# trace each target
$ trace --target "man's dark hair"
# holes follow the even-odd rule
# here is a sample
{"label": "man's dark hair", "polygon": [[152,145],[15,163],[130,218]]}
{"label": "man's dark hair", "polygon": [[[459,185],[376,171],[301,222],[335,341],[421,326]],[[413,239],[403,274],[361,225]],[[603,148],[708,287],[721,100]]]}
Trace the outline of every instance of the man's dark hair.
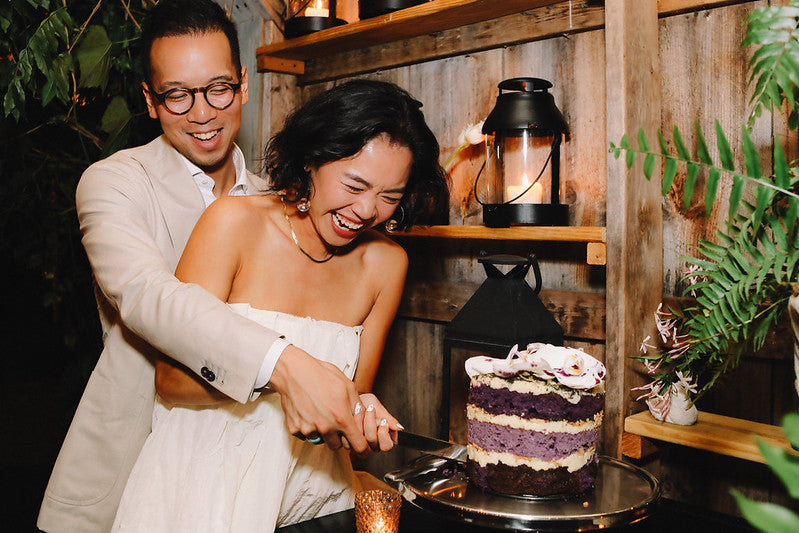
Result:
{"label": "man's dark hair", "polygon": [[448,208],[448,189],[445,174],[439,163],[439,144],[426,123],[418,101],[401,88],[392,83],[363,79],[357,79],[341,84],[315,96],[288,118],[282,130],[271,139],[266,148],[265,165],[272,189],[289,192],[288,201],[309,196],[312,183],[308,169],[356,155],[370,140],[385,134],[391,142],[407,147],[412,155],[412,163],[406,188],[397,210],[399,230],[416,223],[434,223],[446,220]]}
{"label": "man's dark hair", "polygon": [[230,46],[232,59],[237,73],[241,74],[240,48],[236,28],[221,6],[211,0],[162,0],[149,10],[143,22],[140,40],[140,49],[146,84],[151,85],[152,68],[150,55],[153,43],[157,38],[186,35],[200,35],[217,31],[223,32],[227,38]]}

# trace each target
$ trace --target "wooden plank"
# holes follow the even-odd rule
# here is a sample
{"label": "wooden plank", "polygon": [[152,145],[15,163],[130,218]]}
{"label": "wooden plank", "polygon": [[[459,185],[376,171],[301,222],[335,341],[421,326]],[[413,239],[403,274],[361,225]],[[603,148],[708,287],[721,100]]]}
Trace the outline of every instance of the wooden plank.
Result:
{"label": "wooden plank", "polygon": [[622,456],[629,457],[635,459],[644,459],[656,453],[658,448],[649,440],[639,435],[625,432],[622,436]]}
{"label": "wooden plank", "polygon": [[658,9],[660,16],[667,16],[701,10],[749,2],[750,0],[658,0]]}
{"label": "wooden plank", "polygon": [[[629,171],[622,159],[618,160],[607,155],[607,213],[607,250],[606,316],[607,338],[605,361],[609,377],[606,383],[606,402],[603,441],[604,454],[620,457],[624,418],[633,410],[629,391],[631,387],[643,385],[644,379],[631,356],[638,353],[642,339],[655,333],[651,315],[661,300],[663,283],[663,238],[660,187],[659,180],[643,180],[640,160]],[[619,139],[626,133],[643,128],[652,139],[660,123],[659,58],[657,6],[655,0],[606,0],[606,72],[607,140]]]}
{"label": "wooden plank", "polygon": [[388,68],[470,53],[582,31],[598,28],[604,26],[604,8],[600,6],[582,6],[571,9],[568,3],[560,3],[469,25],[409,38],[397,46],[378,45],[336,53],[324,59],[309,58],[306,73],[299,83],[309,83]]}
{"label": "wooden plank", "polygon": [[649,411],[643,411],[625,419],[624,430],[629,433],[667,442],[678,444],[761,463],[765,462],[757,448],[756,439],[760,439],[768,444],[790,450],[792,449],[781,427],[699,411],[696,425],[683,426],[655,420]]}
{"label": "wooden plank", "polygon": [[305,74],[305,62],[299,60],[282,58],[270,56],[259,57],[258,70],[263,71],[299,75]]}
{"label": "wooden plank", "polygon": [[282,34],[284,31],[284,23],[285,5],[280,0],[261,0],[261,4],[269,14],[273,22]]}
{"label": "wooden plank", "polygon": [[604,243],[589,242],[587,245],[587,254],[586,262],[590,265],[605,265],[607,260],[606,244]]}
{"label": "wooden plank", "polygon": [[[487,18],[450,27],[448,18],[436,20],[430,28],[412,25],[403,17],[413,17],[420,5],[393,13],[393,19],[385,21],[386,26],[408,23],[409,33],[393,39],[385,29],[368,36],[371,26],[362,25],[376,19],[362,21],[291,40],[278,45],[274,43],[258,49],[259,71],[268,70],[268,62],[261,63],[261,56],[291,57],[311,62],[300,83],[309,83],[467,53],[599,28],[604,26],[604,6],[586,3],[577,4],[561,1],[504,12],[497,11]],[[658,9],[660,17],[746,2],[746,0],[659,0]],[[441,0],[422,4],[427,9],[436,8]],[[471,2],[463,2],[464,11],[474,9],[476,5]],[[394,40],[402,42],[397,46],[384,46]],[[501,7],[508,8],[507,3],[503,2]]]}
{"label": "wooden plank", "polygon": [[356,49],[384,43],[398,41],[429,32],[440,31],[556,3],[560,0],[504,0],[500,3],[493,0],[434,0],[381,16],[327,29],[280,43],[271,44],[260,48],[258,54],[270,55],[296,59],[305,59],[327,55],[333,52]]}
{"label": "wooden plank", "polygon": [[[404,318],[440,322],[449,322],[460,310],[465,303],[474,293],[480,284],[475,282],[435,281],[418,281],[410,280],[406,284],[398,315]],[[541,300],[560,324],[568,338],[601,341],[605,340],[605,325],[604,320],[605,294],[574,291],[544,290],[538,294]]]}
{"label": "wooden plank", "polygon": [[510,228],[491,228],[483,226],[469,226],[443,225],[441,226],[415,226],[407,231],[386,233],[391,237],[429,237],[459,239],[510,240],[537,241],[577,242],[604,242],[606,238],[605,227],[535,226],[517,226]]}

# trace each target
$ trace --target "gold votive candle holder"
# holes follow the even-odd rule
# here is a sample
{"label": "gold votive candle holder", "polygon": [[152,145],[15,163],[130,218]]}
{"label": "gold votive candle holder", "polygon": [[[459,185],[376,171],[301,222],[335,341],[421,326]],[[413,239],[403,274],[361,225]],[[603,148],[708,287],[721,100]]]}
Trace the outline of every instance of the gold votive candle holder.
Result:
{"label": "gold votive candle holder", "polygon": [[380,489],[374,489],[357,492],[355,496],[355,512],[357,533],[396,533],[398,529],[401,504],[401,497],[399,493]]}

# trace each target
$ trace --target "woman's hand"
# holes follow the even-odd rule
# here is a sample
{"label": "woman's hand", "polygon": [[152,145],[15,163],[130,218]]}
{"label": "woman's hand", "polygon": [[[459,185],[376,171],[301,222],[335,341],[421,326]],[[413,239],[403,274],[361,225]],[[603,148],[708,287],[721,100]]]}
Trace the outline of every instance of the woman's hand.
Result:
{"label": "woman's hand", "polygon": [[381,451],[385,452],[391,450],[397,441],[396,432],[404,429],[402,425],[394,418],[377,398],[373,393],[364,393],[360,395],[361,412],[356,414],[356,419],[360,419],[362,424],[363,433],[372,451]]}

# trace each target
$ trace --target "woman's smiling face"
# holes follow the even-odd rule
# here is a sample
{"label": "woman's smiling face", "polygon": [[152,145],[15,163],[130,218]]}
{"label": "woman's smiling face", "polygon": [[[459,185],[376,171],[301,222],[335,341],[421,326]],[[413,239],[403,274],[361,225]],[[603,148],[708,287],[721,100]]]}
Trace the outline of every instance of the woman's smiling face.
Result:
{"label": "woman's smiling face", "polygon": [[403,145],[394,143],[384,134],[369,140],[356,155],[349,158],[326,163],[311,171],[312,183],[309,217],[321,239],[329,246],[338,247],[349,243],[361,232],[389,219],[397,207],[403,195],[412,164],[412,155],[410,149]]}

